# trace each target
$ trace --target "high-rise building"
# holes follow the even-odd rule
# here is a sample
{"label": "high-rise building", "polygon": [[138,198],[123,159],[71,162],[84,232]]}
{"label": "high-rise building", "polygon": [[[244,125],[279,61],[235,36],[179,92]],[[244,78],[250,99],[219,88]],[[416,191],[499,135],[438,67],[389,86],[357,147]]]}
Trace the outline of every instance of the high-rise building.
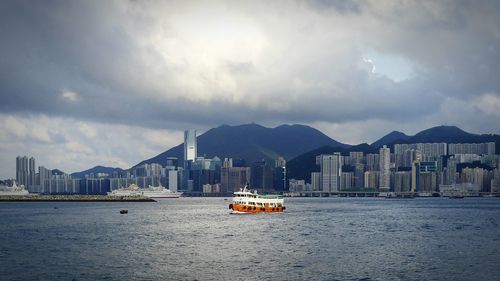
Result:
{"label": "high-rise building", "polygon": [[343,172],[341,173],[340,182],[340,190],[349,190],[353,188],[353,183],[354,173],[352,172]]}
{"label": "high-rise building", "polygon": [[438,176],[438,161],[414,161],[412,168],[412,192],[433,192],[437,190],[438,179],[437,174]]}
{"label": "high-rise building", "polygon": [[321,191],[320,173],[318,172],[312,172],[311,175],[311,181],[312,191]]}
{"label": "high-rise building", "polygon": [[357,163],[356,165],[355,163],[354,182],[354,187],[361,188],[359,187],[364,187],[364,179],[365,165],[362,163]]}
{"label": "high-rise building", "polygon": [[366,157],[366,170],[369,171],[378,171],[380,167],[380,163],[379,165],[380,159],[380,155],[378,154],[367,154]]}
{"label": "high-rise building", "polygon": [[283,157],[279,156],[275,161],[275,166],[273,176],[274,180],[274,184],[273,185],[275,190],[279,191],[283,191],[287,190],[286,160]]}
{"label": "high-rise building", "polygon": [[454,156],[452,156],[448,159],[447,164],[445,178],[445,184],[450,185],[455,184],[456,182],[457,165],[457,161]]}
{"label": "high-rise building", "polygon": [[179,182],[178,171],[176,170],[169,170],[168,173],[168,177],[169,189],[173,192],[177,192],[178,190]]}
{"label": "high-rise building", "polygon": [[386,191],[390,190],[390,150],[385,144],[379,151],[379,169],[380,173],[379,184],[379,189],[382,190]]}
{"label": "high-rise building", "polygon": [[23,185],[26,187],[28,186],[29,178],[29,164],[28,159],[26,156],[20,157],[22,156],[18,156],[17,158],[16,156],[16,180],[18,185]]}
{"label": "high-rise building", "polygon": [[237,191],[242,188],[249,183],[250,177],[250,167],[222,167],[221,170],[221,192],[230,192]]}
{"label": "high-rise building", "polygon": [[342,171],[342,157],[340,153],[336,152],[336,153],[329,155],[320,155],[316,157],[316,162],[320,167],[320,171],[321,191],[326,192],[336,192],[340,190],[340,178]]}
{"label": "high-rise building", "polygon": [[28,183],[28,188],[32,188],[35,184],[36,186],[36,178],[35,163],[35,159],[34,157],[30,157],[29,160],[29,165],[28,178],[29,176]]}
{"label": "high-rise building", "polygon": [[197,157],[197,141],[196,130],[186,130],[184,133],[184,161],[195,161]]}
{"label": "high-rise building", "polygon": [[374,189],[378,189],[379,181],[379,176],[380,172],[378,171],[366,171],[364,174],[364,187],[367,188]]}
{"label": "high-rise building", "polygon": [[52,171],[49,169],[44,168],[46,167],[40,166],[39,169],[39,178],[40,192],[44,194],[50,194],[51,192],[51,181]]}
{"label": "high-rise building", "polygon": [[274,189],[274,184],[273,171],[272,167],[268,165],[265,161],[257,161],[252,164],[251,171],[250,186],[252,189],[256,189],[263,192],[270,191]]}
{"label": "high-rise building", "polygon": [[411,171],[397,171],[399,172],[395,172],[394,189],[395,192],[407,192],[411,190]]}
{"label": "high-rise building", "polygon": [[35,162],[35,158],[33,157],[28,158],[27,156],[17,156],[16,159],[16,180],[18,185],[23,185],[31,192],[35,192],[36,184],[37,184],[36,179]]}

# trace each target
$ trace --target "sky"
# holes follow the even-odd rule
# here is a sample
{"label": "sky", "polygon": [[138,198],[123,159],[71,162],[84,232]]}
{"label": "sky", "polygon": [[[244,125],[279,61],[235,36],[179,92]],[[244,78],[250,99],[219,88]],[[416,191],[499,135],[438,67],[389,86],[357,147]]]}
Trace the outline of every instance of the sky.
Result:
{"label": "sky", "polygon": [[15,157],[21,155],[34,156],[38,165],[71,173],[99,165],[127,168],[181,143],[184,129],[197,129],[200,133],[223,124],[235,125],[253,123],[273,127],[283,124],[305,124],[320,130],[335,140],[350,144],[371,143],[394,129],[412,135],[424,129],[440,125],[454,125],[473,133],[500,133],[500,1],[391,1],[368,0],[268,1],[122,1],[103,0],[47,1],[2,0],[0,4],[0,178],[15,178]]}

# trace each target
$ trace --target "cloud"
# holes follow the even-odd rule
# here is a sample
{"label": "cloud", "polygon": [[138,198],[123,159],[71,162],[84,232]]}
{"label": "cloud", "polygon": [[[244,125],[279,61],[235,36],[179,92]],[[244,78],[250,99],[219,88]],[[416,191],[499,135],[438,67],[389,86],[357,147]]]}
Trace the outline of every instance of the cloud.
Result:
{"label": "cloud", "polygon": [[35,157],[38,166],[43,166],[53,169],[57,168],[69,173],[85,170],[96,165],[103,165],[124,168],[128,168],[147,158],[151,157],[182,142],[182,131],[158,129],[151,129],[133,126],[89,122],[57,117],[51,117],[44,115],[31,115],[22,117],[0,114],[0,172],[0,178],[12,177],[15,172],[15,157],[19,155],[27,155]]}
{"label": "cloud", "polygon": [[79,95],[76,93],[71,91],[65,90],[64,90],[61,95],[61,96],[66,102],[71,103],[75,103],[79,101],[80,99]]}
{"label": "cloud", "polygon": [[[86,139],[64,149],[80,150],[79,155],[89,163],[96,159],[82,154],[92,151],[103,152],[98,146],[132,128],[150,132],[154,150],[138,144],[138,153],[122,158],[116,150],[103,151],[117,163],[130,163],[140,155],[160,153],[159,143],[177,139],[163,132],[178,132],[185,128],[205,129],[223,124],[260,123],[266,125],[286,123],[318,124],[334,138],[357,142],[375,139],[389,131],[421,128],[423,124],[438,125],[444,122],[455,122],[459,127],[476,128],[482,132],[498,132],[498,126],[488,120],[498,117],[500,90],[500,15],[498,5],[493,1],[289,1],[216,1],[206,2],[184,1],[72,1],[36,2],[22,1],[3,1],[0,5],[0,110],[2,125],[8,132],[0,132],[0,140],[17,138],[26,141],[29,134],[40,143],[72,143],[71,133]],[[26,123],[14,123],[35,116],[45,116],[36,134]],[[469,109],[457,116],[448,105],[464,105]],[[73,125],[70,133],[43,126],[66,126]],[[109,133],[96,129],[98,124],[109,127]],[[3,142],[3,148],[16,144]]]}

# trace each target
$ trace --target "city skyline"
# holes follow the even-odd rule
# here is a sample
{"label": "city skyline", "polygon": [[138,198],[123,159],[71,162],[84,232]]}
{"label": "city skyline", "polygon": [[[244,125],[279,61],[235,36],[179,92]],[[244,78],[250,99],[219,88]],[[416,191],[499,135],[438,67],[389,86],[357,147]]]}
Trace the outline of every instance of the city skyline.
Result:
{"label": "city skyline", "polygon": [[127,168],[182,142],[184,128],[196,128],[200,134],[218,125],[256,123],[271,127],[283,124],[304,124],[318,129],[333,139],[350,144],[371,143],[394,129],[412,135],[424,129],[439,125],[455,125],[471,133],[500,133],[500,83],[497,77],[500,67],[500,5],[498,1],[432,2],[353,1],[239,2],[230,1],[204,2],[63,1],[59,2],[3,1],[0,5],[0,34],[2,38],[0,74],[0,178],[14,177],[14,158],[19,155],[31,155],[46,166],[73,172],[99,165]]}

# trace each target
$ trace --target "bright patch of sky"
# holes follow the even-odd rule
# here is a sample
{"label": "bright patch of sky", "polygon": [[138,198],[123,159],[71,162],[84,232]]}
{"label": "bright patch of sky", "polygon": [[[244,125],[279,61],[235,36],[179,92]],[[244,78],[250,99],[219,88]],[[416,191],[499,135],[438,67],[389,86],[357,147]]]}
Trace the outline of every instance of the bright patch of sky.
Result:
{"label": "bright patch of sky", "polygon": [[363,51],[363,61],[372,65],[371,73],[382,75],[396,82],[411,79],[414,75],[414,65],[408,60],[400,56],[392,54],[386,54],[378,52],[372,49],[367,49]]}

